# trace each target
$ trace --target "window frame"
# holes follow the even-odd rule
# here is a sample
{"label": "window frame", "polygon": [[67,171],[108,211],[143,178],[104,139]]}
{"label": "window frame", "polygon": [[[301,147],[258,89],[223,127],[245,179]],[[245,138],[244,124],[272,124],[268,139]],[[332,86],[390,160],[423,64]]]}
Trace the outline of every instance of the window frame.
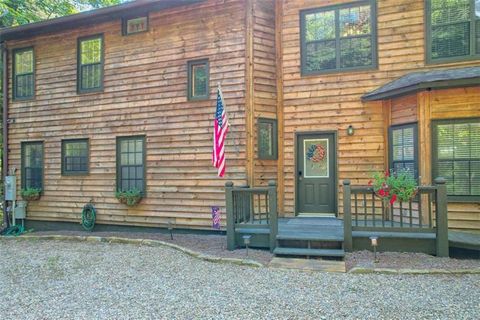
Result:
{"label": "window frame", "polygon": [[432,46],[432,33],[431,10],[431,0],[424,0],[425,10],[424,20],[425,22],[425,62],[430,65],[441,64],[446,63],[468,61],[480,59],[480,52],[476,54],[476,50],[480,49],[480,48],[476,48],[476,33],[475,35],[476,20],[480,20],[475,17],[475,0],[470,0],[473,5],[473,9],[470,14],[470,37],[469,41],[470,47],[470,54],[466,56],[452,57],[433,59],[431,54]]}
{"label": "window frame", "polygon": [[[18,48],[12,50],[12,82],[13,86],[12,91],[12,95],[13,101],[18,101],[31,100],[35,99],[36,91],[36,81],[35,77],[36,69],[35,67],[36,63],[35,54],[35,50],[33,46]],[[32,85],[33,87],[33,91],[32,95],[27,96],[23,97],[17,97],[17,85],[16,62],[16,53],[28,52],[26,51],[32,51],[32,62],[33,66],[32,71],[33,81]]]}
{"label": "window frame", "polygon": [[[263,118],[258,118],[257,123],[257,159],[262,160],[277,160],[278,158],[278,138],[277,123],[277,119],[269,118],[265,118],[261,117]],[[259,137],[260,135],[260,128],[261,124],[271,124],[272,126],[272,154],[271,156],[266,154],[262,152],[259,141],[260,141]]]}
{"label": "window frame", "polygon": [[[378,69],[378,47],[377,24],[377,0],[364,0],[362,1],[352,2],[341,4],[327,6],[308,9],[300,11],[300,68],[301,76],[319,75],[324,74],[340,73],[356,71],[374,70]],[[335,10],[335,26],[339,25],[339,15],[336,11],[341,9],[361,6],[365,5],[370,5],[371,21],[372,22],[371,29],[371,34],[370,34],[372,46],[372,64],[368,66],[362,66],[343,68],[337,66],[340,62],[340,41],[339,28],[336,28],[335,33],[335,38],[336,46],[335,50],[336,58],[336,65],[335,69],[308,71],[306,69],[306,50],[305,27],[305,15],[312,13],[316,13]]]}
{"label": "window frame", "polygon": [[[90,164],[89,158],[90,156],[90,147],[89,138],[79,138],[77,139],[65,139],[61,140],[61,172],[62,176],[78,176],[87,175],[89,174]],[[79,142],[85,142],[86,144],[86,170],[82,171],[67,171],[65,165],[66,165],[65,160],[66,143],[77,143]]]}
{"label": "window frame", "polygon": [[[122,35],[125,36],[130,36],[147,32],[150,30],[150,24],[149,13],[141,13],[143,14],[138,14],[126,16],[122,18]],[[138,18],[146,18],[147,27],[146,30],[141,31],[132,33],[128,33],[128,21],[131,20],[136,19]]]}
{"label": "window frame", "polygon": [[25,159],[26,161],[25,154],[25,150],[28,145],[41,145],[42,149],[42,155],[41,160],[42,158],[41,171],[41,183],[40,181],[41,189],[40,187],[41,191],[42,194],[44,189],[45,183],[44,185],[45,165],[45,154],[44,141],[23,141],[25,142],[21,142],[21,189],[25,190],[26,188]]}
{"label": "window frame", "polygon": [[[195,101],[208,100],[210,97],[210,78],[209,59],[207,58],[205,59],[201,59],[188,61],[187,64],[188,72],[187,70],[188,76],[187,74],[188,79],[187,88],[187,96],[189,101]],[[207,94],[203,95],[193,96],[193,78],[194,76],[193,71],[193,67],[197,65],[205,65],[206,71],[206,93]]]}
{"label": "window frame", "polygon": [[143,164],[143,190],[141,190],[141,194],[144,198],[146,195],[146,173],[147,169],[146,162],[146,135],[136,135],[132,136],[120,136],[116,137],[116,191],[123,191],[121,188],[121,182],[122,178],[121,171],[122,166],[121,165],[121,142],[125,140],[142,139],[143,159],[142,158]]}
{"label": "window frame", "polygon": [[[469,118],[456,118],[433,120],[431,122],[431,165],[432,163],[431,169],[432,179],[437,178],[436,174],[438,171],[438,165],[437,167],[438,159],[437,148],[438,140],[436,135],[437,131],[437,125],[442,124],[470,123],[475,122],[480,122],[480,117],[473,117]],[[476,202],[480,201],[480,195],[447,195],[447,200],[450,202]],[[471,161],[472,157],[468,159]]]}
{"label": "window frame", "polygon": [[414,145],[413,143],[414,151],[414,158],[413,163],[414,167],[414,177],[418,182],[419,174],[419,153],[418,130],[418,124],[419,123],[415,122],[408,123],[395,125],[390,126],[388,130],[388,147],[389,169],[394,171],[394,163],[398,162],[403,163],[408,162],[412,162],[411,160],[405,161],[393,161],[393,131],[395,130],[402,129],[413,128],[414,140]]}
{"label": "window frame", "polygon": [[[81,37],[77,38],[77,92],[78,94],[98,92],[102,92],[104,89],[104,68],[105,50],[105,46],[104,35],[102,32],[101,34],[89,35],[90,36]],[[86,89],[82,88],[82,66],[89,65],[95,65],[93,64],[88,64],[82,65],[81,60],[81,43],[84,41],[92,40],[95,39],[101,39],[101,57],[100,62],[94,64],[100,64],[100,86],[97,88],[90,88]]]}

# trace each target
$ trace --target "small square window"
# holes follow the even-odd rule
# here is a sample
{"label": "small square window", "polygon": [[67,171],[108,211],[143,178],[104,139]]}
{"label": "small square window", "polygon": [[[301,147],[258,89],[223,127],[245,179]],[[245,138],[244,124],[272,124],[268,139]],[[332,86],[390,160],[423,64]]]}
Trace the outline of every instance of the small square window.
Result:
{"label": "small square window", "polygon": [[74,140],[62,140],[62,175],[77,175],[88,174],[89,160],[89,151],[88,153],[89,146],[88,139],[78,139]]}
{"label": "small square window", "polygon": [[257,131],[258,139],[258,159],[277,159],[277,121],[274,119],[258,118],[258,127]]}
{"label": "small square window", "polygon": [[145,16],[141,16],[125,18],[122,21],[122,31],[123,35],[128,35],[140,33],[148,31],[148,26],[149,22],[148,15],[143,15]]}
{"label": "small square window", "polygon": [[188,61],[188,100],[204,100],[209,98],[209,65],[208,60],[199,60],[195,61]]}

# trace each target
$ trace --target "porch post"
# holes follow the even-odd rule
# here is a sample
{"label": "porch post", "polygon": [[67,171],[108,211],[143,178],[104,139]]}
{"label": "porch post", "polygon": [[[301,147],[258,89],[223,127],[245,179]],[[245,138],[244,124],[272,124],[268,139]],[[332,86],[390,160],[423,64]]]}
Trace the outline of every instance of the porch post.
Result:
{"label": "porch post", "polygon": [[268,184],[269,211],[270,234],[269,243],[271,253],[275,249],[276,243],[276,237],[278,233],[278,223],[277,200],[277,186],[276,181],[271,180]]}
{"label": "porch post", "polygon": [[235,249],[235,229],[233,201],[233,186],[234,186],[232,181],[227,181],[225,184],[225,191],[226,207],[227,223],[226,227],[227,235],[227,248],[230,252]]}
{"label": "porch post", "polygon": [[343,221],[344,225],[344,250],[348,252],[354,251],[353,250],[352,228],[351,213],[351,187],[350,185],[351,183],[348,179],[343,181],[343,209],[344,217]]}
{"label": "porch post", "polygon": [[448,214],[447,201],[446,180],[442,177],[435,178],[436,192],[436,255],[439,257],[448,257],[449,255],[448,225]]}

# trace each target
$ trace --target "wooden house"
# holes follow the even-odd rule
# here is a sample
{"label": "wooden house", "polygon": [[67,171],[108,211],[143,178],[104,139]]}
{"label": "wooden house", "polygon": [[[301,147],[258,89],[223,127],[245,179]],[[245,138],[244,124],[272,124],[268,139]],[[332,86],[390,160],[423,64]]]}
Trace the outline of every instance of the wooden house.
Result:
{"label": "wooden house", "polygon": [[[264,186],[270,179],[276,182],[279,216],[343,216],[343,180],[349,179],[352,185],[366,185],[376,170],[409,168],[423,185],[430,185],[438,175],[447,179],[449,228],[480,233],[480,1],[476,0],[183,0],[156,0],[147,2],[139,1],[0,31],[5,65],[5,118],[6,147],[5,168],[17,167],[18,189],[33,186],[42,187],[41,200],[29,202],[27,220],[34,221],[78,222],[82,207],[92,199],[98,211],[97,224],[162,227],[171,222],[178,228],[211,229],[211,206],[218,206],[225,212],[225,180],[231,180],[237,185]],[[216,170],[211,164],[212,136],[217,84],[221,84],[230,125],[226,145],[227,171],[224,179],[218,178]],[[136,207],[127,207],[115,198],[115,190],[133,187],[141,189],[145,196]]]}

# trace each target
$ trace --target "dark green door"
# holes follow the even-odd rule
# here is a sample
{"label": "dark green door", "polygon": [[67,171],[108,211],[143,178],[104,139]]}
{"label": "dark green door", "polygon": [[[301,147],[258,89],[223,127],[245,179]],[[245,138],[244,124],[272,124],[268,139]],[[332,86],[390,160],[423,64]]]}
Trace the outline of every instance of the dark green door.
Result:
{"label": "dark green door", "polygon": [[297,214],[336,214],[336,148],[335,135],[331,133],[323,134],[301,134],[297,135],[297,167],[296,180],[297,191],[296,195],[297,209]]}

